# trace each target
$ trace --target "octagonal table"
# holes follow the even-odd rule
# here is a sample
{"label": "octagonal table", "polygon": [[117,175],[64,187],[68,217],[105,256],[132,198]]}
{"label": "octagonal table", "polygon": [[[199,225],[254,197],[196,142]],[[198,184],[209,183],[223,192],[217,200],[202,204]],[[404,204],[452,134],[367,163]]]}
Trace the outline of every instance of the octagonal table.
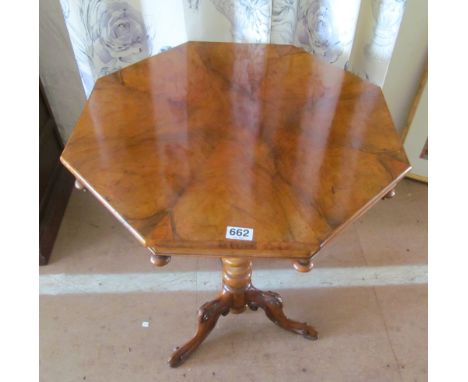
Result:
{"label": "octagonal table", "polygon": [[62,154],[61,161],[77,179],[76,187],[88,189],[150,252],[152,262],[159,267],[167,264],[173,255],[221,257],[223,274],[221,295],[200,307],[197,332],[193,338],[174,352],[169,362],[174,367],[179,365],[198,347],[215,325],[220,315],[262,307],[269,319],[281,327],[314,340],[318,334],[312,326],[288,319],[284,314],[280,295],[258,290],[251,283],[252,261],[259,257],[291,260],[297,271],[306,272],[312,268],[311,258],[340,231],[382,198],[392,196],[394,187],[410,168],[380,88],[356,76],[323,62],[298,47],[282,45],[189,42],[99,79]]}

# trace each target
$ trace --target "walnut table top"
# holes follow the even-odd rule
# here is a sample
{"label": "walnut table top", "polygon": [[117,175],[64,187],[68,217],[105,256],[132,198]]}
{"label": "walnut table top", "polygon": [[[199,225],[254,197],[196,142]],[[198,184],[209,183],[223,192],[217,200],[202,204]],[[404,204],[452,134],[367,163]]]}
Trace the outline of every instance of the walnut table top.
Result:
{"label": "walnut table top", "polygon": [[[146,246],[163,255],[185,254],[303,258],[312,256],[337,232],[389,192],[408,170],[409,165],[380,88],[351,74],[322,62],[303,50],[292,46],[277,45],[190,42],[99,79],[72,134],[61,157],[63,164]],[[252,241],[226,238],[227,226],[253,228]]]}

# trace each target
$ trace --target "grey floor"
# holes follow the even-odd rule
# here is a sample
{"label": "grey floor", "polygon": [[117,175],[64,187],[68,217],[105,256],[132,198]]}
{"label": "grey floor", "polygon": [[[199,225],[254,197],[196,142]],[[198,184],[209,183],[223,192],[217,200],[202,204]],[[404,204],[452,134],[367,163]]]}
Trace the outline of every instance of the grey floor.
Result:
{"label": "grey floor", "polygon": [[[381,202],[339,236],[317,255],[314,270],[304,275],[296,273],[288,262],[263,260],[254,264],[260,275],[267,275],[270,269],[278,276],[276,290],[282,295],[286,313],[290,317],[313,324],[320,333],[319,341],[309,341],[276,327],[260,311],[222,317],[206,341],[188,361],[175,370],[165,364],[172,349],[189,339],[195,330],[197,309],[202,303],[215,297],[217,287],[209,287],[219,276],[219,262],[214,259],[175,256],[167,267],[155,269],[149,262],[148,252],[89,194],[73,191],[49,265],[41,268],[40,325],[40,381],[190,381],[211,380],[236,381],[427,381],[427,284],[422,276],[427,270],[427,185],[405,179],[398,187],[396,198]],[[313,281],[330,274],[330,287]],[[283,287],[282,278],[294,280],[294,290]],[[160,287],[150,287],[152,281],[160,282]],[[169,280],[166,285],[160,280]]]}

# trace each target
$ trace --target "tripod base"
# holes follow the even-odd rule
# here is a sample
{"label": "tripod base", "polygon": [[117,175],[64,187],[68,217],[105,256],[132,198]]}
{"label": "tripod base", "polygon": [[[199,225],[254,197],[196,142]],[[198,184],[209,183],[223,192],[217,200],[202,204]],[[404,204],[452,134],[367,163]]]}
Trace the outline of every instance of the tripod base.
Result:
{"label": "tripod base", "polygon": [[235,313],[241,313],[248,307],[255,311],[259,308],[263,309],[269,319],[282,328],[301,335],[307,339],[314,340],[318,338],[318,333],[313,327],[305,323],[294,321],[286,317],[283,311],[283,307],[282,300],[279,294],[269,291],[261,291],[252,286],[251,281],[251,273],[252,265],[250,259],[236,258],[222,258],[223,268],[223,290],[219,297],[202,305],[198,312],[198,326],[197,331],[193,338],[180,347],[176,348],[169,361],[170,367],[176,367],[183,363],[198,347],[204,340],[215,326],[218,320],[221,315],[226,315],[230,312]]}

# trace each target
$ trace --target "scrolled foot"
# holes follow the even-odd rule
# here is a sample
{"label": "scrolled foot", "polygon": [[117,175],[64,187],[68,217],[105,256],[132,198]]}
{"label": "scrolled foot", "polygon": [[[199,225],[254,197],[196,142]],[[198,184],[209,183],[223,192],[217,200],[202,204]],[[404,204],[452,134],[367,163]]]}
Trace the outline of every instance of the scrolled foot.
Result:
{"label": "scrolled foot", "polygon": [[279,294],[270,291],[266,292],[251,288],[246,292],[247,304],[251,309],[255,310],[259,307],[263,309],[268,318],[273,322],[284,329],[301,335],[306,339],[315,340],[318,338],[318,333],[314,328],[306,323],[301,323],[287,318],[284,314],[282,300]]}
{"label": "scrolled foot", "polygon": [[182,347],[177,347],[168,362],[171,367],[177,367],[181,364],[193,353],[209,334],[215,326],[220,315],[228,315],[231,304],[231,298],[227,295],[223,295],[212,301],[208,302],[201,306],[198,312],[198,326],[197,331],[193,338],[186,343]]}

